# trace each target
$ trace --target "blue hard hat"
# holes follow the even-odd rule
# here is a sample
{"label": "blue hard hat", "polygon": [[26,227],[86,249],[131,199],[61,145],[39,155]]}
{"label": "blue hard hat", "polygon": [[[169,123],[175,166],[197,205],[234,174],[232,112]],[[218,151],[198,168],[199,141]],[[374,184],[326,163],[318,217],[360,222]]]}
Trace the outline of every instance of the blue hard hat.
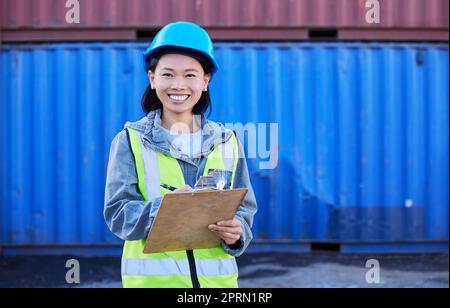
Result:
{"label": "blue hard hat", "polygon": [[161,49],[169,47],[173,47],[191,50],[198,52],[211,62],[212,66],[212,75],[218,70],[218,65],[215,59],[213,51],[213,44],[207,32],[199,26],[190,22],[179,21],[177,22],[171,23],[162,28],[157,34],[151,44],[143,54],[145,71],[148,72],[151,59],[155,52]]}

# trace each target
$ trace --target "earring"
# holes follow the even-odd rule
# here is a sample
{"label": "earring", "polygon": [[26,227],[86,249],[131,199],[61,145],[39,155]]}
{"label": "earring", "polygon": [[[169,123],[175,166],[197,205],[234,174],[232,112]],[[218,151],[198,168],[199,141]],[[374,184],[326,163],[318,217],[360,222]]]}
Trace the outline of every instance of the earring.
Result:
{"label": "earring", "polygon": [[207,87],[205,87],[204,90],[204,92],[207,92]]}

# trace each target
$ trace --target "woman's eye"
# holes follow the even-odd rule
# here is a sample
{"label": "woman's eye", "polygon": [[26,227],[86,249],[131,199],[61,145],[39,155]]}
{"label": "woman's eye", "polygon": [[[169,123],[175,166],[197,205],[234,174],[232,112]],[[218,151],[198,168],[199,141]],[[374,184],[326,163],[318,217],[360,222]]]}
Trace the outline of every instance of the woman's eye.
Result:
{"label": "woman's eye", "polygon": [[168,73],[164,73],[163,76],[167,77],[171,77],[172,75]]}
{"label": "woman's eye", "polygon": [[192,74],[188,74],[187,77],[196,77],[196,75]]}

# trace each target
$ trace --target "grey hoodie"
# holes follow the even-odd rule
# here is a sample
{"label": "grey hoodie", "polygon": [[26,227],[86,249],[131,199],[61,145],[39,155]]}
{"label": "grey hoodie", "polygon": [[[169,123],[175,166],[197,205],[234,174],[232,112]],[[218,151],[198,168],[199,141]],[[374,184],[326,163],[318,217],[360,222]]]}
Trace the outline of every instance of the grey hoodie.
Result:
{"label": "grey hoodie", "polygon": [[[105,193],[104,218],[110,230],[122,240],[140,240],[146,238],[161,203],[161,197],[145,202],[138,189],[138,181],[134,158],[131,151],[126,131],[122,130],[112,141],[108,166]],[[146,145],[154,150],[171,156],[177,159],[183,172],[185,183],[193,187],[199,176],[203,174],[208,154],[212,152],[218,144],[226,142],[232,135],[231,131],[226,131],[223,125],[208,120],[201,115],[200,120],[203,138],[202,143],[202,151],[197,157],[191,158],[184,155],[172,145],[170,134],[161,125],[160,110],[150,113],[142,119],[136,122],[127,122],[124,128],[131,128],[144,134]],[[222,241],[222,246],[229,255],[240,256],[248,246],[252,238],[251,228],[253,221],[253,217],[257,210],[256,199],[250,182],[247,164],[241,144],[239,142],[239,156],[233,188],[248,188],[249,190],[235,217],[242,223],[242,236],[239,242],[231,246],[227,245]]]}

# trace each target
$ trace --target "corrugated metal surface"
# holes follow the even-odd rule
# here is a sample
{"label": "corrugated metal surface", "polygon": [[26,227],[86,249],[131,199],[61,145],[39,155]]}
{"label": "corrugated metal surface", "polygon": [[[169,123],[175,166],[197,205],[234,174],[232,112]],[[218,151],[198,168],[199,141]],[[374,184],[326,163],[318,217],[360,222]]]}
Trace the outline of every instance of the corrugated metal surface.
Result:
{"label": "corrugated metal surface", "polygon": [[[279,122],[279,164],[276,170],[259,170],[260,159],[249,159],[251,176],[260,206],[254,225],[255,238],[260,240],[318,242],[325,241],[364,243],[375,241],[386,242],[448,241],[449,176],[448,119],[448,46],[419,44],[241,44],[217,44],[217,57],[222,69],[213,81],[213,119],[225,122]],[[95,244],[118,243],[104,225],[102,215],[104,179],[110,142],[126,120],[140,118],[140,97],[145,87],[146,77],[142,70],[141,53],[145,44],[126,43],[120,44],[73,44],[25,46],[4,46],[1,55],[1,111],[0,161],[1,241],[5,244]]]}
{"label": "corrugated metal surface", "polygon": [[[193,20],[210,27],[233,27],[240,26],[284,27],[288,26],[315,27],[370,27],[365,20],[367,9],[365,0],[199,0],[79,0],[81,12],[81,27],[136,27],[140,28],[159,27],[173,20]],[[381,27],[448,28],[449,24],[449,0],[380,0],[381,8]],[[65,6],[67,0],[1,0],[3,19],[3,27],[13,28],[24,27],[40,28],[67,27],[65,20],[65,15],[68,10]]]}
{"label": "corrugated metal surface", "polygon": [[132,118],[139,114],[139,102],[146,76],[142,72],[142,46],[132,45],[71,45],[7,48],[2,51],[3,98],[2,123],[2,162],[6,162],[2,169],[3,243],[26,244],[30,243],[49,244],[57,243],[72,244],[90,244],[116,241],[112,235],[106,231],[102,218],[104,179],[110,142],[122,125],[125,118]]}
{"label": "corrugated metal surface", "polygon": [[367,11],[366,0],[184,0],[78,0],[80,7],[80,24],[66,24],[65,17],[68,10],[65,0],[0,0],[0,39],[7,42],[98,40],[131,40],[154,37],[154,32],[169,22],[176,20],[194,21],[205,27],[215,40],[303,40],[317,37],[316,29],[331,29],[333,33],[327,33],[324,37],[348,40],[402,40],[447,41],[449,34],[449,0],[380,0],[380,24],[370,24],[366,22]]}
{"label": "corrugated metal surface", "polygon": [[[335,45],[282,45],[251,45],[219,48],[220,64],[231,71],[226,77],[217,81],[222,85],[216,98],[224,97],[223,104],[218,105],[222,120],[280,122],[280,167],[274,171],[258,171],[253,163],[254,181],[262,207],[255,226],[257,238],[272,239],[308,239],[330,241],[352,241],[448,239],[448,47],[421,45]],[[245,74],[232,73],[244,69]]]}

